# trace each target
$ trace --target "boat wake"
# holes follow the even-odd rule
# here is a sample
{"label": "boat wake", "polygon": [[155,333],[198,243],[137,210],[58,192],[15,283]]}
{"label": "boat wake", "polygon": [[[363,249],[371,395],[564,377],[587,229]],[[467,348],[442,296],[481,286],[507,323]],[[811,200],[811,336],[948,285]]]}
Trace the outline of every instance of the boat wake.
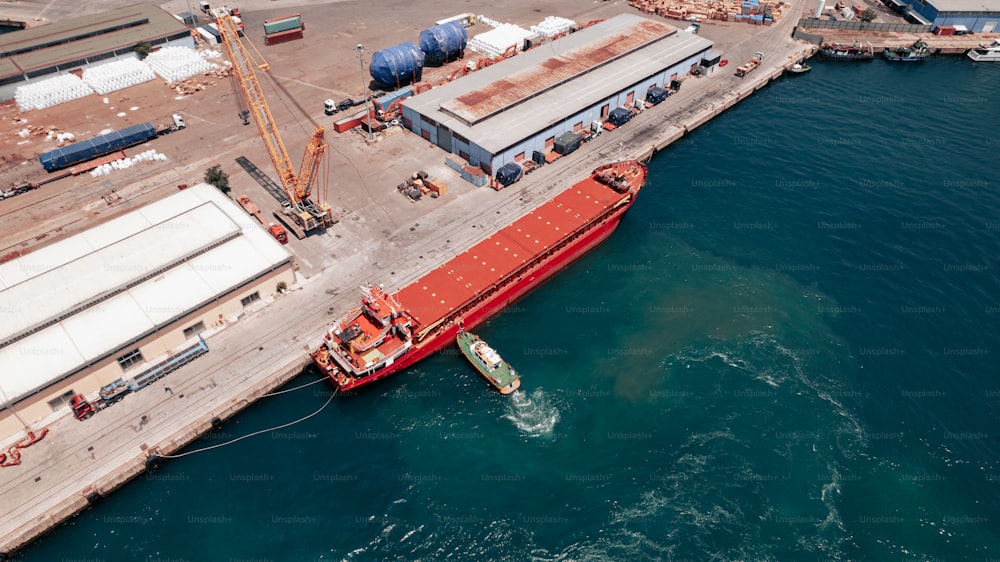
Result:
{"label": "boat wake", "polygon": [[553,402],[540,387],[529,394],[522,391],[517,391],[510,395],[507,405],[507,412],[502,416],[514,424],[521,433],[533,437],[554,437],[554,429],[560,418],[559,410]]}

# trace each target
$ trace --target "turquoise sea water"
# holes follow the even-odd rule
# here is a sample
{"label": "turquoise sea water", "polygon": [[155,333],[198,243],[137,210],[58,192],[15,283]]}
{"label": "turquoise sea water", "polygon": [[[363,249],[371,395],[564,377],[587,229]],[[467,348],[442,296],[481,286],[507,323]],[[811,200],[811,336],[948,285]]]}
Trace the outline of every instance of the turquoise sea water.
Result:
{"label": "turquoise sea water", "polygon": [[[174,560],[1000,560],[1000,440],[998,434],[1000,327],[1000,189],[993,166],[1000,142],[1000,67],[953,58],[909,66],[815,64],[811,74],[780,80],[662,153],[651,164],[650,182],[615,234],[602,246],[479,330],[522,374],[522,390],[506,398],[490,390],[455,351],[442,353],[358,396],[336,400],[319,417],[224,448],[167,462],[22,551],[19,560]],[[222,441],[299,417],[325,403],[330,388],[325,383],[258,403],[194,447]],[[292,386],[315,379],[306,372]]]}

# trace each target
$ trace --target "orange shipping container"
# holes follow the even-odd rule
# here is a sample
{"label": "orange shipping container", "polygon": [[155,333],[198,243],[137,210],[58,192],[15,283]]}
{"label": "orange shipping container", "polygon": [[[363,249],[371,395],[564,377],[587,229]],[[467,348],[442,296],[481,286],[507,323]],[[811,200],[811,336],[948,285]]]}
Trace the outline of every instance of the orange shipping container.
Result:
{"label": "orange shipping container", "polygon": [[447,186],[445,182],[439,179],[432,179],[434,180],[429,180],[428,185],[431,191],[431,192],[435,193],[440,196],[446,195],[447,191]]}

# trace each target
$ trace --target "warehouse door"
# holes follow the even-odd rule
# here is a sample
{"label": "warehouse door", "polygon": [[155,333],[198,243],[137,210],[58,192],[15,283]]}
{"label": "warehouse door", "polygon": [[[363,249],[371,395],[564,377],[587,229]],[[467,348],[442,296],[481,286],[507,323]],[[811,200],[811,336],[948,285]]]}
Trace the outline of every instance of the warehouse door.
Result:
{"label": "warehouse door", "polygon": [[997,22],[986,22],[983,27],[981,33],[990,33],[994,31]]}
{"label": "warehouse door", "polygon": [[447,152],[452,153],[452,136],[450,130],[442,125],[438,125],[437,130],[437,142],[438,146]]}

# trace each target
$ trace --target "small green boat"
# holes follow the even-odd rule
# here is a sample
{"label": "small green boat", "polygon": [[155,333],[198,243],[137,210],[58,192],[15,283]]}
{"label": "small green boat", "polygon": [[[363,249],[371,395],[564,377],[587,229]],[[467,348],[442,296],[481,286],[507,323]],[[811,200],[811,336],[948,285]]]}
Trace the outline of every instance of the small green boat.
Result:
{"label": "small green boat", "polygon": [[520,382],[518,375],[511,365],[502,359],[498,353],[484,341],[474,334],[461,330],[457,334],[457,343],[463,354],[484,378],[502,394],[510,394],[519,388]]}
{"label": "small green boat", "polygon": [[789,73],[796,74],[802,74],[808,72],[812,68],[803,62],[801,63],[796,63],[791,67],[786,69]]}

